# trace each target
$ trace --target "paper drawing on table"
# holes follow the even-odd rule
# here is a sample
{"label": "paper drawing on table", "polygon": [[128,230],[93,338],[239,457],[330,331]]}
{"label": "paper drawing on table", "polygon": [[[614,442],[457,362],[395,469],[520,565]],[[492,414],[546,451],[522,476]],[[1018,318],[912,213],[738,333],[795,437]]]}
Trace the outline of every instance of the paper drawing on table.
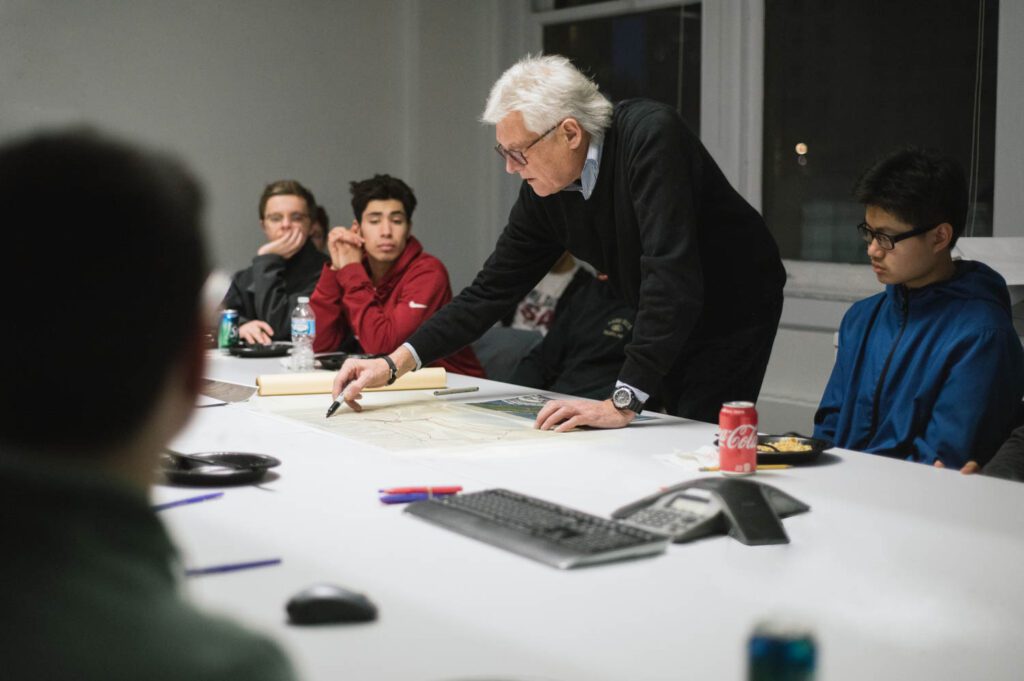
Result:
{"label": "paper drawing on table", "polygon": [[514,442],[559,436],[554,433],[533,429],[532,421],[508,419],[490,411],[468,408],[466,404],[444,402],[408,393],[379,393],[363,396],[364,411],[357,413],[344,408],[328,419],[324,417],[325,406],[322,396],[263,397],[252,403],[255,408],[299,421],[312,427],[393,451],[439,448],[445,449],[504,442]]}
{"label": "paper drawing on table", "polygon": [[[536,420],[537,415],[546,402],[559,398],[552,397],[541,394],[529,394],[520,396],[482,402],[468,402],[466,406],[489,410],[503,414],[533,421]],[[642,414],[635,417],[634,422],[650,420],[653,418]]]}

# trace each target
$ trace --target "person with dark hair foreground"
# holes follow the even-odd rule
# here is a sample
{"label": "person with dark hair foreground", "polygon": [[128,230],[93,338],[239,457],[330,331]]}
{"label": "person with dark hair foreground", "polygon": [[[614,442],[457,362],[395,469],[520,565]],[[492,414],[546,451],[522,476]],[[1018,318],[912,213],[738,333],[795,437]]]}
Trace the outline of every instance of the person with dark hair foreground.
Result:
{"label": "person with dark hair foreground", "polygon": [[967,184],[957,161],[930,151],[906,149],[881,160],[861,178],[854,193],[865,206],[865,221],[859,225],[873,269],[886,291],[854,304],[840,323],[838,356],[815,418],[814,436],[835,442],[836,446],[958,469],[972,460],[984,466],[1017,422],[1024,383],[1024,354],[1012,323],[1009,298],[1004,278],[980,262],[952,260],[951,249],[963,231],[967,207]]}
{"label": "person with dark hair foreground", "polygon": [[[410,234],[416,199],[412,189],[400,179],[378,174],[369,179],[350,183],[354,221],[351,228],[336,227],[328,233],[328,246],[331,262],[324,266],[310,302],[319,326],[313,348],[317,352],[343,351],[376,354],[386,352],[401,344],[426,320],[452,299],[448,273],[441,261],[424,251],[419,241]],[[460,374],[483,377],[485,373],[471,348],[464,347],[432,364]]]}
{"label": "person with dark hair foreground", "polygon": [[291,340],[290,316],[300,296],[309,296],[315,285],[325,258],[311,237],[312,222],[317,212],[317,203],[312,193],[296,180],[278,180],[267,185],[261,196],[259,206],[260,223],[268,241],[260,247],[250,267],[236,272],[221,308],[239,310],[239,339],[252,344],[266,344],[274,340]]}
{"label": "person with dark hair foreground", "polygon": [[[0,609],[5,623],[0,648],[4,680],[91,681],[197,679],[291,679],[290,666],[275,645],[226,621],[203,615],[180,599],[177,554],[147,495],[159,453],[192,414],[203,370],[201,290],[208,271],[199,225],[202,196],[192,177],[176,162],[85,131],[66,131],[17,140],[0,147],[0,198],[13,225],[34,225],[11,233],[14,257],[2,271],[0,283],[7,291],[25,290],[25,281],[34,282],[24,305],[39,305],[42,316],[27,318],[21,333],[3,334],[0,355],[0,494],[5,506],[0,518]],[[75,257],[62,260],[58,276],[40,277],[55,243],[75,243]]]}

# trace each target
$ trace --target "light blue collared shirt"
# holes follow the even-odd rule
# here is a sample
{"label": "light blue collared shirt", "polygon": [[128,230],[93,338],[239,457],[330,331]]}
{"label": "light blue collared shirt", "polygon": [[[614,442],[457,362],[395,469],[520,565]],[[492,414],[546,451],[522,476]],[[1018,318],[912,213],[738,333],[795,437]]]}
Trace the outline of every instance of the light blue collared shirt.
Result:
{"label": "light blue collared shirt", "polygon": [[588,147],[588,151],[579,182],[575,182],[567,186],[563,191],[578,191],[582,193],[584,200],[588,200],[592,194],[597,181],[603,145],[601,142],[596,142],[592,139]]}

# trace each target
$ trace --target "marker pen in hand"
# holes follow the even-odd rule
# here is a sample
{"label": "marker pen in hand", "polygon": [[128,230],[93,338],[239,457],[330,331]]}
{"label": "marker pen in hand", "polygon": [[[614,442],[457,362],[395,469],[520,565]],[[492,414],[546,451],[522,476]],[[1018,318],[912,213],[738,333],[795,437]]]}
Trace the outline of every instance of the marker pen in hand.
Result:
{"label": "marker pen in hand", "polygon": [[344,384],[340,393],[339,394],[338,399],[333,401],[329,407],[324,418],[328,418],[334,414],[340,406],[343,399],[344,391],[352,381],[349,381]]}

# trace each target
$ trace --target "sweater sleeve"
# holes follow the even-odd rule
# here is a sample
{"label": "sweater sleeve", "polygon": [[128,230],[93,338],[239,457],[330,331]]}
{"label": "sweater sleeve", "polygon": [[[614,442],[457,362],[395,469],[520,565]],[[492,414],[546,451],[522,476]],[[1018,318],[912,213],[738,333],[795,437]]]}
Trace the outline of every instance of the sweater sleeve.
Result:
{"label": "sweater sleeve", "polygon": [[985,329],[959,340],[946,354],[950,362],[946,379],[927,414],[928,419],[913,442],[915,460],[931,464],[940,459],[945,466],[958,469],[972,459],[983,465],[991,458],[1010,431],[1018,416],[1024,383],[1024,363],[1019,338],[1009,329]]}
{"label": "sweater sleeve", "polygon": [[325,264],[322,269],[320,277],[310,298],[310,305],[316,319],[316,336],[314,340],[314,352],[332,352],[338,349],[349,334],[349,326],[345,316],[342,301],[343,291],[337,277],[338,273]]}
{"label": "sweater sleeve", "polygon": [[618,379],[649,393],[657,393],[661,378],[674,363],[701,314],[704,298],[703,277],[698,243],[697,198],[700,192],[700,149],[679,118],[667,111],[658,110],[647,115],[641,124],[623,131],[629,194],[637,221],[641,244],[639,300],[632,340],[626,349],[626,359]]}
{"label": "sweater sleeve", "polygon": [[449,355],[479,338],[489,328],[511,310],[546,274],[565,250],[563,242],[548,230],[541,210],[535,206],[527,208],[528,194],[532,191],[524,181],[519,197],[510,214],[509,222],[499,238],[494,250],[472,282],[455,299],[427,321],[408,339],[425,366]]}
{"label": "sweater sleeve", "polygon": [[358,264],[348,265],[334,273],[342,292],[342,304],[352,329],[363,349],[372,354],[392,352],[451,298],[450,286],[447,272],[440,260],[424,254],[411,263],[387,299],[379,299],[365,268]]}
{"label": "sweater sleeve", "polygon": [[1014,430],[990,461],[982,469],[982,475],[1021,482],[1024,481],[1024,426],[1020,426]]}

